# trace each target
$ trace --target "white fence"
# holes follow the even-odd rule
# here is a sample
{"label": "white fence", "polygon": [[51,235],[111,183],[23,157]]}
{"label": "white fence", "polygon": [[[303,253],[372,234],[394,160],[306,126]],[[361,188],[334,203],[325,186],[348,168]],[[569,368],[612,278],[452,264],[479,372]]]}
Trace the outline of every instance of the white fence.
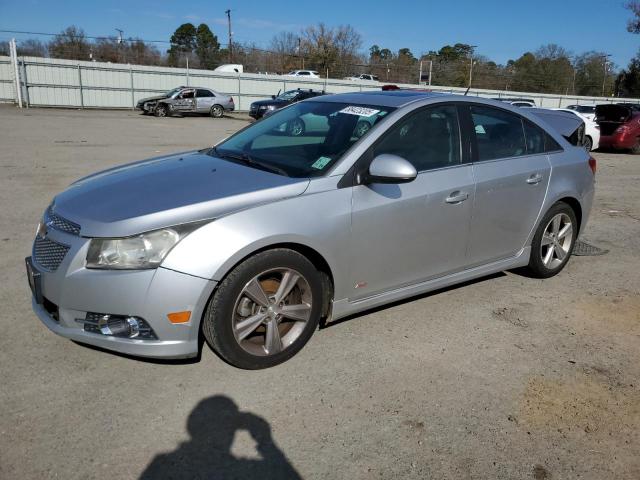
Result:
{"label": "white fence", "polygon": [[[269,97],[277,92],[298,88],[311,88],[332,93],[373,90],[378,90],[382,84],[332,79],[318,79],[300,80],[291,77],[272,75],[220,73],[204,70],[78,61],[32,57],[18,57],[17,63],[22,99],[26,106],[41,106],[87,108],[133,108],[139,99],[167,91],[179,85],[187,85],[207,87],[233,96],[238,111],[247,111],[251,102]],[[468,94],[489,97],[524,97],[533,99],[538,106],[554,108],[575,104],[592,104],[614,102],[625,102],[640,103],[638,99],[587,97],[476,89],[472,89]],[[0,101],[17,103],[16,77],[11,57],[0,56]],[[465,88],[430,86],[433,91],[463,93]],[[413,88],[417,85],[399,85]]]}

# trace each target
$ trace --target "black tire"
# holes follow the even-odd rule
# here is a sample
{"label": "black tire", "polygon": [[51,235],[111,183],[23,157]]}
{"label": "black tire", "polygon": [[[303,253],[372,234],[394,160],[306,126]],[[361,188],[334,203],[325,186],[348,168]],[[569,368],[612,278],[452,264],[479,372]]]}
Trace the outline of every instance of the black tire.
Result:
{"label": "black tire", "polygon": [[589,152],[592,150],[593,146],[593,142],[590,136],[585,136],[583,145],[586,151]]}
{"label": "black tire", "polygon": [[300,136],[304,135],[306,129],[304,121],[298,118],[290,121],[287,125],[287,131],[288,135],[293,136]]}
{"label": "black tire", "polygon": [[[228,363],[241,369],[262,369],[277,365],[293,357],[309,340],[318,326],[323,310],[323,287],[321,274],[307,258],[293,250],[279,248],[258,253],[244,261],[233,269],[218,286],[209,303],[203,319],[202,330],[205,338],[213,350]],[[237,302],[248,282],[263,272],[279,268],[288,268],[300,273],[307,280],[312,296],[310,317],[299,336],[288,346],[278,353],[270,355],[254,355],[245,350],[236,339],[233,330],[233,320]]]}
{"label": "black tire", "polygon": [[[559,273],[566,265],[573,251],[579,227],[574,210],[567,204],[563,202],[558,202],[549,209],[540,222],[533,238],[531,248],[530,260],[526,270],[532,276],[538,278],[549,278]],[[572,234],[569,246],[566,255],[562,261],[552,267],[545,266],[543,259],[543,252],[542,239],[544,234],[552,219],[560,214],[564,214],[570,219],[572,226]]]}
{"label": "black tire", "polygon": [[631,154],[638,155],[640,155],[640,139],[639,137],[636,141],[636,143],[632,146],[631,150]]}
{"label": "black tire", "polygon": [[170,111],[167,105],[163,104],[159,104],[161,105],[157,105],[154,111],[154,115],[157,117],[166,117],[170,115]]}
{"label": "black tire", "polygon": [[224,108],[220,105],[215,105],[211,106],[210,112],[210,116],[213,118],[221,118],[224,114]]}

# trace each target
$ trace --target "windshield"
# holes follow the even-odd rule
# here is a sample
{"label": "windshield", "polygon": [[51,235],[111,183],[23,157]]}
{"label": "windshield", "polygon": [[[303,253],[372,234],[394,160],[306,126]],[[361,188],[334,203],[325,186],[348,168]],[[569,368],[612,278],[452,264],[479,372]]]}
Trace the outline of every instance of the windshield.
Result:
{"label": "windshield", "polygon": [[300,92],[297,90],[291,90],[293,91],[288,91],[281,94],[277,97],[277,99],[282,100],[291,100],[295,98]]}
{"label": "windshield", "polygon": [[181,91],[181,88],[174,88],[166,93],[166,97],[170,98],[171,97],[172,97]]}
{"label": "windshield", "polygon": [[380,122],[394,108],[386,107],[327,102],[313,102],[305,101],[287,107],[241,131],[211,150],[210,154],[234,161],[241,161],[247,165],[269,170],[292,177],[314,177],[323,175],[353,145],[369,132],[373,126]]}

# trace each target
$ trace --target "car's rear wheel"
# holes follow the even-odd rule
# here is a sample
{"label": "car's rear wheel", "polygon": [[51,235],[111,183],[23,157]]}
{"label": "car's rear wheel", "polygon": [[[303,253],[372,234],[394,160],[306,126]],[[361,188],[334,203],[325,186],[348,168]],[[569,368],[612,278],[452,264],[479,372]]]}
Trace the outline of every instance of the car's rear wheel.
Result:
{"label": "car's rear wheel", "polygon": [[568,261],[574,247],[578,229],[575,213],[571,207],[563,202],[559,202],[550,208],[540,223],[532,241],[530,261],[528,267],[529,272],[534,276],[540,278],[547,278],[555,275],[561,271]]}
{"label": "car's rear wheel", "polygon": [[220,118],[224,115],[224,110],[222,106],[218,105],[213,105],[210,110],[210,116],[214,118]]}
{"label": "car's rear wheel", "polygon": [[593,146],[593,142],[590,136],[585,136],[584,140],[583,145],[586,151],[589,152],[592,150]]}
{"label": "car's rear wheel", "polygon": [[155,109],[154,113],[156,117],[167,117],[169,113],[169,110],[167,106],[168,105],[160,104]]}
{"label": "car's rear wheel", "polygon": [[296,118],[287,123],[287,131],[290,136],[302,136],[305,132],[305,125],[303,120]]}
{"label": "car's rear wheel", "polygon": [[320,273],[308,259],[299,253],[288,249],[275,249],[259,253],[238,265],[219,285],[209,304],[203,319],[203,334],[210,345],[224,360],[237,367],[247,369],[259,369],[274,366],[287,360],[296,354],[308,341],[317,327],[323,310],[322,282]]}

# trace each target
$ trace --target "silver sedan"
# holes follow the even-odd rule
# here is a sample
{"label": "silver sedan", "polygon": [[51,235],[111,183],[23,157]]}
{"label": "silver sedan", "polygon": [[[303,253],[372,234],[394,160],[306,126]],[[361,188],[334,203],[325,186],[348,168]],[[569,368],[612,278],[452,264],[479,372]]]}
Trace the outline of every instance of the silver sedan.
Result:
{"label": "silver sedan", "polygon": [[161,95],[141,99],[137,103],[136,108],[140,110],[145,114],[153,114],[159,117],[164,117],[176,114],[182,115],[187,114],[207,114],[215,118],[221,118],[226,111],[233,111],[235,108],[235,103],[232,96],[215,91],[207,88],[199,87],[178,87]]}
{"label": "silver sedan", "polygon": [[[34,311],[50,330],[73,340],[128,354],[152,357],[188,357],[198,355],[200,332],[219,356],[237,367],[249,369],[267,368],[289,359],[305,345],[321,322],[334,320],[384,304],[507,269],[526,267],[533,276],[544,278],[559,274],[569,259],[577,237],[585,228],[594,195],[595,160],[535,115],[500,102],[462,96],[400,91],[324,96],[294,104],[245,129],[209,149],[161,157],[108,170],[80,180],[56,196],[40,221],[31,256],[26,261]],[[307,127],[303,135],[293,135],[288,126],[303,121]],[[371,127],[364,133],[357,128],[365,120]]]}

